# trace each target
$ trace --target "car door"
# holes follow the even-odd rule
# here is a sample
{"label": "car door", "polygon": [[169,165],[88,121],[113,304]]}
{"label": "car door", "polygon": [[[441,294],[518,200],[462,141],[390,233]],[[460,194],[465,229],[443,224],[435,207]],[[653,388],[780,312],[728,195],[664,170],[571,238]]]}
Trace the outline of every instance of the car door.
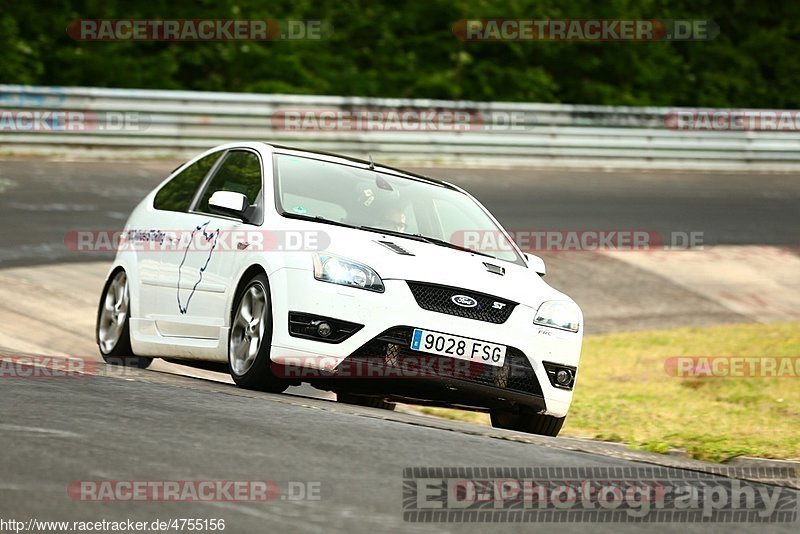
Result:
{"label": "car door", "polygon": [[[162,311],[161,299],[165,287],[161,271],[162,258],[175,236],[181,217],[191,209],[194,200],[209,174],[225,151],[218,151],[202,157],[184,168],[163,185],[154,196],[152,207],[147,212],[145,217],[139,218],[128,230],[128,238],[133,241],[132,248],[136,251],[140,285],[137,295],[140,295],[139,314],[141,318],[155,320]],[[145,243],[140,243],[145,238],[151,241]]]}
{"label": "car door", "polygon": [[[193,202],[192,208],[186,213],[180,214],[177,220],[177,232],[173,239],[173,245],[161,257],[160,275],[164,286],[160,301],[160,316],[157,322],[160,333],[165,336],[204,339],[218,339],[227,313],[225,309],[229,293],[235,290],[234,276],[239,255],[247,251],[241,249],[238,236],[258,230],[263,219],[263,170],[260,156],[256,151],[244,148],[228,150],[207,179]],[[230,191],[244,194],[252,207],[250,219],[246,221],[216,213],[209,206],[209,199],[216,191]]]}

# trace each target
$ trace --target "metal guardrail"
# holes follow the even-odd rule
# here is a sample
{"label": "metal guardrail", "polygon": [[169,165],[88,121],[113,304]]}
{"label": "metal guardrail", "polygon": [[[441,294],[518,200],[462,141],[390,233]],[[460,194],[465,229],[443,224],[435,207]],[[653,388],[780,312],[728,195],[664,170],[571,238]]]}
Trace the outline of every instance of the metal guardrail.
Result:
{"label": "metal guardrail", "polygon": [[[0,85],[0,152],[99,157],[184,157],[214,145],[235,140],[256,140],[362,156],[371,154],[377,159],[415,163],[502,166],[522,165],[543,167],[790,171],[800,170],[800,131],[730,131],[669,129],[668,124],[675,111],[698,111],[684,108],[582,106],[578,105],[457,101],[292,95],[274,95],[180,91]],[[380,129],[390,123],[378,120],[368,128],[291,128],[286,114],[301,112],[319,119],[322,111],[360,117],[371,112],[385,118],[392,112],[403,111],[410,118],[407,127]],[[457,111],[462,119],[445,128],[431,129],[425,114],[440,118]],[[47,112],[76,112],[77,121],[60,123]],[[39,123],[26,121],[36,111]]]}

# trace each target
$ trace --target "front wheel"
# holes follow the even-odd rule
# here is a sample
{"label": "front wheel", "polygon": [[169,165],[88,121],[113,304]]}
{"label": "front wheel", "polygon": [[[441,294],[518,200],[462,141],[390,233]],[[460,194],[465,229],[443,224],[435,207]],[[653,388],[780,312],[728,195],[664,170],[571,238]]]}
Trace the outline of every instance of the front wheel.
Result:
{"label": "front wheel", "polygon": [[527,412],[513,413],[497,410],[491,410],[491,422],[493,427],[534,434],[554,437],[558,435],[564,423],[566,417],[557,417]]}
{"label": "front wheel", "polygon": [[289,386],[288,382],[277,377],[272,373],[270,356],[272,332],[271,302],[267,277],[261,274],[252,278],[238,293],[234,302],[228,348],[229,372],[235,383],[242,388],[277,393],[282,392]]}
{"label": "front wheel", "polygon": [[106,282],[98,309],[96,328],[96,339],[102,357],[107,364],[120,365],[129,367],[146,368],[152,363],[152,358],[134,356],[130,341],[130,296],[127,276],[124,270],[119,270]]}

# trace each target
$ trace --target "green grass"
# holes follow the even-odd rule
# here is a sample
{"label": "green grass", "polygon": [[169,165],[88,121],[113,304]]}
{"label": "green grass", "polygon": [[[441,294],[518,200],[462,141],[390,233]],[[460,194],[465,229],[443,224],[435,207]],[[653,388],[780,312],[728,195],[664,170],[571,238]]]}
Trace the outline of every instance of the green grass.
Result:
{"label": "green grass", "polygon": [[[800,357],[800,323],[781,324],[753,324],[621,333],[589,337],[585,341],[574,400],[561,435],[627,443],[631,448],[663,453],[675,449],[684,450],[689,457],[719,462],[738,455],[800,460],[800,378],[675,378],[665,371],[665,359],[675,356],[745,356]],[[424,407],[421,412],[447,418],[489,424],[487,415]]]}

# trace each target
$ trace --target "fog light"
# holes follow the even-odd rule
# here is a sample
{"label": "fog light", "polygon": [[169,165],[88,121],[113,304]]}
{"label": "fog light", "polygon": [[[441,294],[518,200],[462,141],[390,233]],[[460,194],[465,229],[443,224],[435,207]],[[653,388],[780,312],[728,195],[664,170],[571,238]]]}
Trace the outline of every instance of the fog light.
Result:
{"label": "fog light", "polygon": [[556,372],[556,382],[563,386],[569,386],[572,381],[573,376],[571,371],[566,369],[562,369]]}
{"label": "fog light", "polygon": [[321,322],[317,327],[317,332],[320,337],[326,338],[330,336],[332,332],[332,329],[330,324],[326,322]]}
{"label": "fog light", "polygon": [[559,363],[546,362],[542,362],[548,377],[550,384],[554,387],[561,389],[571,390],[575,384],[577,369],[571,366],[567,366]]}
{"label": "fog light", "polygon": [[332,318],[297,312],[289,312],[289,334],[294,337],[304,338],[326,343],[340,343],[361,329],[363,325]]}

